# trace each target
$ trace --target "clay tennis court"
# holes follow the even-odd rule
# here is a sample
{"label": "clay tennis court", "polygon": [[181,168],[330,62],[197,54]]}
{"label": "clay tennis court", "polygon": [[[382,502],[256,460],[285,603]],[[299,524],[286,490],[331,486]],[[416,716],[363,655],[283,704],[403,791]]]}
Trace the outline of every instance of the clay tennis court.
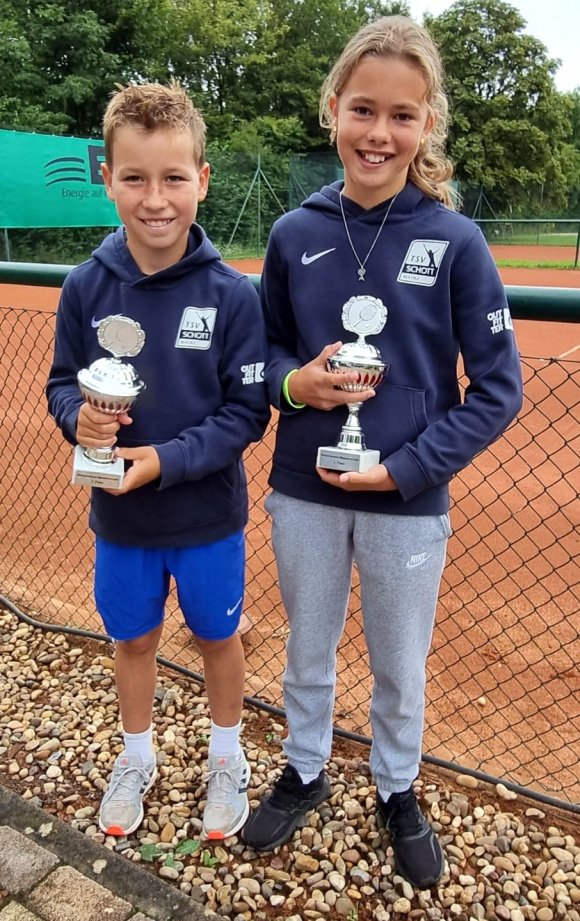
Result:
{"label": "clay tennis court", "polygon": [[[454,484],[453,529],[430,665],[429,700],[425,745],[427,752],[527,784],[564,793],[577,801],[580,795],[577,754],[580,736],[579,564],[571,529],[572,497],[578,495],[578,380],[560,371],[580,360],[580,325],[516,320],[516,331],[524,365],[528,401],[524,429],[514,428]],[[2,455],[0,593],[42,619],[102,631],[91,595],[92,539],[86,524],[87,493],[70,486],[70,449],[47,417],[43,393],[50,358],[57,289],[1,285],[0,307],[21,308],[5,312],[1,327],[0,428]],[[253,510],[248,535],[248,582],[246,606],[256,625],[245,638],[248,661],[248,692],[280,706],[286,623],[278,592],[267,519],[262,509],[272,442],[271,432],[246,458]],[[369,683],[360,618],[357,582],[341,650],[336,724],[367,734]],[[580,270],[500,269],[504,284],[580,288]],[[172,603],[162,653],[168,658],[199,671],[198,655]],[[555,410],[548,428],[543,416],[555,399],[568,411]],[[260,273],[261,261],[236,263],[245,272]],[[554,369],[548,360],[561,359]]]}

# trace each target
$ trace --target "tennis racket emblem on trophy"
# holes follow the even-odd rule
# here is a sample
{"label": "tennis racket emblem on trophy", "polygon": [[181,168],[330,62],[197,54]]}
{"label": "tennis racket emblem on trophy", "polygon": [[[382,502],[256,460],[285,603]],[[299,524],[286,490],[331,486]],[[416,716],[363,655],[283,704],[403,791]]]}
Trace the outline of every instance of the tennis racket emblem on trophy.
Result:
{"label": "tennis racket emblem on trophy", "polygon": [[[342,323],[344,328],[358,336],[356,341],[343,344],[337,352],[328,359],[328,370],[337,375],[337,387],[348,392],[361,392],[370,388],[377,389],[389,368],[382,360],[379,350],[365,341],[365,336],[379,334],[384,327],[387,319],[387,308],[379,298],[368,296],[353,296],[342,307]],[[341,472],[353,471],[364,472],[380,462],[380,451],[367,449],[359,418],[362,402],[355,402],[348,405],[348,418],[342,429],[339,441],[335,446],[319,447],[317,455],[317,466]],[[359,376],[354,382],[341,383],[338,376],[355,370]]]}
{"label": "tennis racket emblem on trophy", "polygon": [[[79,371],[77,377],[82,396],[94,409],[115,416],[129,411],[146,385],[138,378],[136,370],[131,364],[120,361],[124,357],[132,357],[140,353],[145,342],[145,334],[139,323],[121,315],[105,317],[98,325],[97,337],[100,346],[112,354],[113,358],[99,358],[89,366]],[[77,445],[74,449],[72,483],[78,485],[118,489],[123,484],[124,464],[122,458],[115,458],[113,447],[84,447]]]}

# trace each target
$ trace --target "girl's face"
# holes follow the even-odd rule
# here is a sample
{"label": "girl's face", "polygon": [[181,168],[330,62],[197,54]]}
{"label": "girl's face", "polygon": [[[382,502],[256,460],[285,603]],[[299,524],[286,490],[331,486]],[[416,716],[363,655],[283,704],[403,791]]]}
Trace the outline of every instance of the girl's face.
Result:
{"label": "girl's face", "polygon": [[406,184],[409,167],[416,154],[422,139],[431,131],[434,121],[428,110],[425,99],[427,85],[419,68],[400,58],[387,58],[368,55],[360,60],[340,94],[331,98],[330,106],[336,125],[337,150],[344,167],[344,194],[367,209],[379,204],[399,192]]}

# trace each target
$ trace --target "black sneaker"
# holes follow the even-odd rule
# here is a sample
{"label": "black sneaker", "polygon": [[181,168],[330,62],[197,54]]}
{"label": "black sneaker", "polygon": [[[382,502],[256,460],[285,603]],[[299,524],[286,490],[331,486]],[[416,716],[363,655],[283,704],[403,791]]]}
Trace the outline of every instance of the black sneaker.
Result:
{"label": "black sneaker", "polygon": [[445,861],[441,846],[429,823],[421,811],[413,791],[411,787],[407,792],[391,794],[386,804],[377,792],[377,809],[390,833],[397,871],[419,890],[426,889],[435,884],[443,874]]}
{"label": "black sneaker", "polygon": [[271,850],[287,841],[291,836],[301,817],[309,811],[320,805],[330,795],[330,784],[325,772],[321,771],[318,777],[308,784],[304,784],[295,768],[288,764],[270,792],[262,800],[257,809],[253,812],[242,830],[242,837],[245,843],[257,851]]}

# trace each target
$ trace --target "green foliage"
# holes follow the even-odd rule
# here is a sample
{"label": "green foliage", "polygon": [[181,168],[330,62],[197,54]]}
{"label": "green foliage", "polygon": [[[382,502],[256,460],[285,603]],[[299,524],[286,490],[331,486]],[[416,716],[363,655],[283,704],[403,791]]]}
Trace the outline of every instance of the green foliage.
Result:
{"label": "green foliage", "polygon": [[200,849],[201,845],[199,840],[185,839],[177,846],[175,850],[175,854],[181,856],[187,856],[191,855],[195,853]]}
{"label": "green foliage", "polygon": [[[190,856],[198,852],[201,847],[200,841],[195,839],[184,839],[180,844],[173,848],[167,849],[162,849],[157,843],[148,843],[140,846],[139,851],[142,860],[149,862],[153,862],[163,858],[163,865],[167,867],[173,868],[177,867],[176,856]],[[205,866],[213,866],[213,864],[204,863]]]}
{"label": "green foliage", "polygon": [[[90,227],[92,228],[65,228],[17,230],[11,229],[9,233],[10,259],[14,261],[23,262],[75,265],[89,258],[93,250],[99,245],[106,234],[110,232],[109,228]],[[8,254],[4,253],[3,258],[7,258]]]}
{"label": "green foliage", "polygon": [[163,856],[163,851],[155,844],[142,844],[139,849],[139,853],[142,859],[147,862],[152,862],[162,856]]}
{"label": "green foliage", "polygon": [[521,213],[522,209],[529,211],[530,187],[549,186],[551,201],[542,196],[541,207],[565,210],[567,190],[572,184],[574,161],[570,150],[572,105],[565,95],[556,92],[553,76],[557,69],[557,62],[549,58],[543,43],[523,31],[526,23],[519,11],[502,0],[459,0],[438,18],[426,17],[426,24],[440,47],[447,74],[447,88],[452,101],[449,150],[459,181],[484,188],[491,208],[499,213]]}
{"label": "green foliage", "polygon": [[[115,84],[135,80],[166,80],[173,75],[182,81],[206,118],[210,142],[208,157],[212,166],[210,194],[200,210],[200,219],[214,242],[227,248],[233,245],[261,254],[272,222],[288,207],[294,207],[315,188],[338,177],[339,163],[318,123],[319,92],[325,76],[349,37],[366,21],[395,11],[410,15],[406,0],[113,0],[100,5],[88,0],[0,0],[0,128],[100,137],[103,110]],[[483,189],[492,214],[578,216],[580,205],[580,90],[558,94],[554,82],[557,65],[540,40],[526,33],[522,14],[503,0],[459,0],[439,16],[424,19],[442,51],[451,106],[449,153],[456,166],[467,213],[472,213]],[[92,227],[91,231],[10,233],[14,259],[75,263],[87,257],[105,233]],[[306,158],[304,154],[320,154],[320,162]]]}
{"label": "green foliage", "polygon": [[203,866],[208,868],[212,868],[219,862],[218,858],[213,856],[209,850],[204,850],[202,853],[202,862]]}
{"label": "green foliage", "polygon": [[199,220],[213,241],[220,245],[235,241],[237,245],[250,246],[255,254],[259,254],[263,251],[270,226],[287,208],[288,194],[288,159],[266,151],[259,155],[247,152],[223,150],[217,142],[209,143],[207,154],[212,169],[208,198],[200,205]]}

